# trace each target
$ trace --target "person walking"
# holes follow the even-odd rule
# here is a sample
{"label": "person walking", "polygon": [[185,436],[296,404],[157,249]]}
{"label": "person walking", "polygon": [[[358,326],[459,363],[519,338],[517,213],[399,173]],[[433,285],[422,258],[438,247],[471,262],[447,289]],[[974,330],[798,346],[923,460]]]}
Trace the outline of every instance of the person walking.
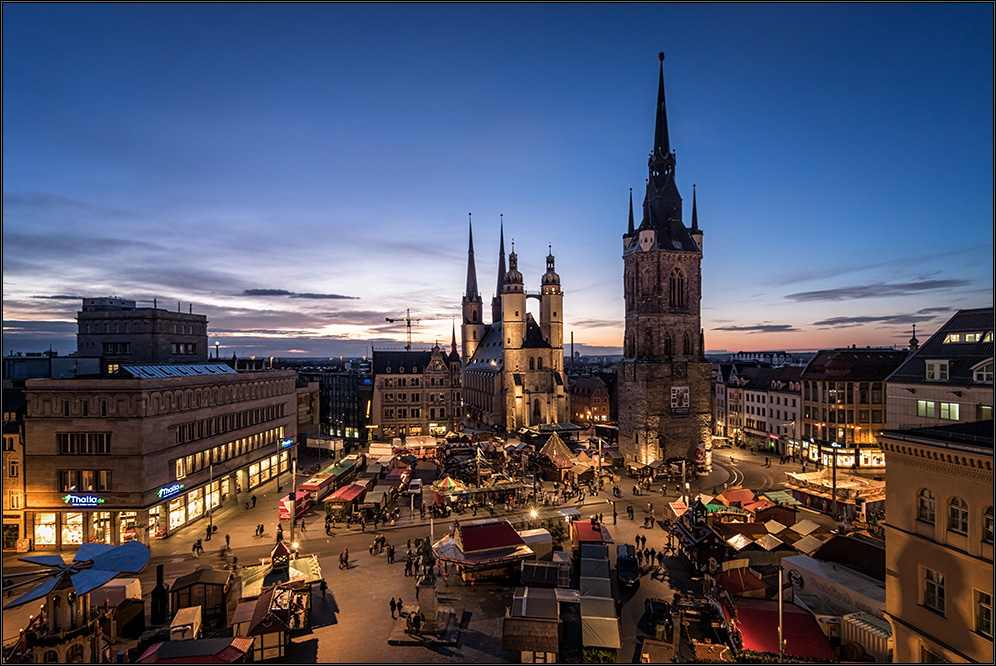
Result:
{"label": "person walking", "polygon": [[390,609],[391,611],[392,619],[398,619],[395,617],[395,613],[397,609],[397,604],[396,600],[392,597],[390,601]]}
{"label": "person walking", "polygon": [[397,609],[399,616],[403,616],[403,601],[401,597],[400,596],[397,600]]}
{"label": "person walking", "polygon": [[230,549],[230,536],[231,535],[227,534],[225,536],[226,545],[226,549]]}
{"label": "person walking", "polygon": [[255,508],[257,501],[257,497],[254,495],[252,495],[251,498],[252,507]]}
{"label": "person walking", "polygon": [[328,586],[326,580],[323,578],[320,582],[320,583],[319,587],[322,594],[323,599],[325,599]]}

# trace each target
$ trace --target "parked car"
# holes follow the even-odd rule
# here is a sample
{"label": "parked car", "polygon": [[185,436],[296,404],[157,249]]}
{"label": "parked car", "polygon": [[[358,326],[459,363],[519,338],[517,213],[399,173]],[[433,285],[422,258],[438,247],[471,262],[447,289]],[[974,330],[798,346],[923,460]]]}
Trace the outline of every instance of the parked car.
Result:
{"label": "parked car", "polygon": [[412,495],[420,494],[422,490],[422,480],[417,478],[412,480],[409,484],[408,489],[408,493]]}
{"label": "parked car", "polygon": [[657,628],[662,626],[666,628],[667,635],[670,636],[672,631],[672,617],[671,604],[663,599],[657,598],[649,598],[645,600],[645,610],[647,618],[648,627],[650,634],[658,634]]}
{"label": "parked car", "polygon": [[618,583],[623,587],[634,587],[638,585],[640,581],[640,569],[638,561],[635,555],[635,549],[633,545],[628,543],[623,543],[618,545],[616,568]]}

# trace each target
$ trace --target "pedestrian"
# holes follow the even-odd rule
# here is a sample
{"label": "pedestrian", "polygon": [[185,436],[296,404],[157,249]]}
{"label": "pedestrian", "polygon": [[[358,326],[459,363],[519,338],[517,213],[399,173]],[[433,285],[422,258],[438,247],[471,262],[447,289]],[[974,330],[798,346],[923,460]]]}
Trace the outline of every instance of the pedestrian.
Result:
{"label": "pedestrian", "polygon": [[409,558],[405,563],[405,568],[404,573],[405,577],[409,577],[411,575],[412,563],[412,562]]}
{"label": "pedestrian", "polygon": [[390,601],[390,609],[391,611],[392,619],[398,619],[395,617],[395,613],[397,609],[397,604],[396,600],[392,597]]}
{"label": "pedestrian", "polygon": [[639,549],[636,551],[636,555],[638,560],[639,565],[642,567],[643,561],[643,557],[644,553],[643,550]]}
{"label": "pedestrian", "polygon": [[230,536],[231,535],[227,534],[225,536],[226,545],[226,549],[230,548]]}
{"label": "pedestrian", "polygon": [[330,523],[327,522],[325,526],[325,532],[327,536],[331,536],[331,527]]}
{"label": "pedestrian", "polygon": [[192,545],[192,553],[195,557],[199,556],[198,551],[198,545],[195,541]]}
{"label": "pedestrian", "polygon": [[233,571],[237,570],[238,562],[237,556],[233,556],[232,561],[232,569]]}
{"label": "pedestrian", "polygon": [[257,497],[254,495],[251,496],[252,507],[255,508],[257,501]]}
{"label": "pedestrian", "polygon": [[302,533],[306,532],[305,521],[302,517],[300,528]]}
{"label": "pedestrian", "polygon": [[203,553],[204,548],[203,550],[202,540],[198,538],[197,543],[198,554]]}
{"label": "pedestrian", "polygon": [[410,537],[407,541],[407,549],[409,552],[410,554],[412,543]]}
{"label": "pedestrian", "polygon": [[327,583],[324,578],[321,581],[319,586],[322,594],[323,599],[325,599],[328,586]]}
{"label": "pedestrian", "polygon": [[403,601],[401,597],[400,596],[397,600],[397,609],[399,616],[403,616]]}
{"label": "pedestrian", "polygon": [[361,527],[361,531],[364,532],[365,532],[366,522],[365,518],[361,518],[360,521]]}
{"label": "pedestrian", "polygon": [[657,554],[655,548],[651,547],[650,549],[650,553],[649,562],[653,564],[654,563],[655,563],[657,558]]}
{"label": "pedestrian", "polygon": [[247,511],[248,510],[250,509],[250,501],[247,500],[245,503],[245,507]]}
{"label": "pedestrian", "polygon": [[211,527],[209,526],[205,528],[206,530],[206,540],[210,541],[212,533]]}

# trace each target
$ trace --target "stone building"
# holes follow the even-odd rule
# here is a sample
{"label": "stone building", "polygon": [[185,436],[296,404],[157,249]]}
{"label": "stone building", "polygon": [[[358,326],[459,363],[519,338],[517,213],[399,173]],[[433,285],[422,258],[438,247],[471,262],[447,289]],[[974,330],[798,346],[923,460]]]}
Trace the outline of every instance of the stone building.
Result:
{"label": "stone building", "polygon": [[382,438],[428,435],[442,436],[452,430],[456,430],[460,420],[461,391],[460,358],[456,351],[455,333],[451,351],[448,355],[436,344],[431,351],[373,351],[373,374],[372,425],[376,426],[376,436]]}
{"label": "stone building", "polygon": [[886,544],[886,612],[893,629],[893,663],[994,663],[992,612],[993,584],[993,420],[932,427],[884,431],[879,438],[888,464],[885,534]]}
{"label": "stone building", "polygon": [[[508,269],[505,268],[503,229],[501,233],[496,295],[492,301],[492,324],[484,324],[482,299],[478,290],[471,228],[469,239],[467,285],[463,300],[462,348],[463,356],[462,386],[465,422],[472,427],[487,427],[513,431],[523,427],[566,422],[569,418],[563,344],[563,297],[552,250],[546,258],[547,269],[541,279],[540,293],[526,293],[523,274],[518,270],[514,246],[508,257]],[[527,298],[537,298],[540,302],[538,324],[527,310]]]}
{"label": "stone building", "polygon": [[121,365],[113,376],[26,380],[25,453],[25,530],[35,549],[62,549],[93,541],[115,545],[133,539],[163,538],[180,527],[205,518],[210,507],[249,492],[278,473],[289,471],[298,420],[296,374],[292,371],[237,372],[224,364],[159,365]]}
{"label": "stone building", "polygon": [[884,461],[877,437],[886,424],[885,380],[907,357],[908,352],[889,348],[851,347],[819,351],[802,372],[803,442],[806,458],[829,467],[835,460],[838,467],[883,467]]}
{"label": "stone building", "polygon": [[607,424],[610,419],[610,397],[607,388],[602,380],[596,376],[577,378],[571,386],[570,398],[572,419],[573,423],[590,427],[595,424]]}
{"label": "stone building", "polygon": [[618,368],[619,448],[626,460],[647,463],[676,456],[691,457],[696,448],[704,448],[711,441],[711,365],[704,355],[704,340],[701,328],[701,263],[703,255],[703,233],[698,227],[696,199],[693,192],[691,228],[683,224],[682,201],[675,182],[676,157],[669,144],[661,53],[654,145],[648,162],[649,171],[641,223],[635,228],[631,192],[629,222],[623,241],[625,316],[624,357]]}
{"label": "stone building", "polygon": [[992,308],[960,310],[920,347],[915,338],[911,341],[911,354],[886,380],[887,424],[889,429],[922,427],[992,419],[994,359],[993,334],[994,313]]}
{"label": "stone building", "polygon": [[113,371],[115,365],[127,363],[202,363],[208,360],[207,316],[192,313],[192,306],[188,306],[188,313],[181,312],[178,302],[176,312],[158,308],[155,301],[152,308],[138,308],[133,300],[109,298],[84,298],[82,310],[77,313],[77,352],[79,356],[102,357]]}

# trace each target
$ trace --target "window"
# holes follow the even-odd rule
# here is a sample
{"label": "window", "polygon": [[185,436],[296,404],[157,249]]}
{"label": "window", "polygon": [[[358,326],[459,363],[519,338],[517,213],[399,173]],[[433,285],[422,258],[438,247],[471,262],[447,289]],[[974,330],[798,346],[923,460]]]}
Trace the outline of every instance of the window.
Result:
{"label": "window", "polygon": [[917,400],[917,416],[922,417],[935,417],[935,404],[933,401],[923,400]]}
{"label": "window", "polygon": [[991,384],[993,383],[994,368],[994,362],[991,360],[973,370],[973,379],[975,382]]}
{"label": "window", "polygon": [[57,443],[60,454],[69,455],[103,455],[110,454],[110,433],[56,433]]}
{"label": "window", "polygon": [[935,497],[932,491],[928,489],[922,489],[918,495],[918,500],[917,519],[932,524],[935,522]]}
{"label": "window", "polygon": [[19,475],[19,461],[15,459],[9,460],[8,476],[12,478],[17,478]]}
{"label": "window", "polygon": [[993,507],[989,506],[985,510],[983,514],[982,529],[982,541],[986,543],[992,544],[994,540]]}
{"label": "window", "polygon": [[968,507],[964,500],[955,496],[949,502],[948,525],[948,530],[954,532],[962,534],[967,534],[968,530]]}
{"label": "window", "polygon": [[930,569],[923,568],[923,605],[926,607],[943,615],[945,612],[944,579],[943,575]]}
{"label": "window", "polygon": [[185,478],[186,474],[184,462],[184,458],[180,458],[175,460],[175,478],[178,480]]}
{"label": "window", "polygon": [[948,361],[945,360],[941,361],[926,361],[926,381],[948,381]]}
{"label": "window", "polygon": [[940,405],[940,418],[942,419],[955,421],[959,420],[959,403],[946,403],[942,402]]}
{"label": "window", "polygon": [[685,305],[685,283],[684,276],[678,268],[674,268],[670,274],[669,283],[669,304],[674,308],[683,308]]}
{"label": "window", "polygon": [[993,638],[992,625],[992,598],[991,594],[976,590],[975,593],[975,631],[991,639]]}

